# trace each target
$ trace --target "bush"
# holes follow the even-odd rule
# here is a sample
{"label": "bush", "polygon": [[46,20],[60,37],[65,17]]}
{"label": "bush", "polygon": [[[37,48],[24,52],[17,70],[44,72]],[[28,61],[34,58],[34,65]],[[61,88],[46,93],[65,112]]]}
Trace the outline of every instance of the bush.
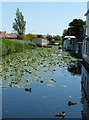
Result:
{"label": "bush", "polygon": [[19,35],[16,37],[20,40],[25,40],[32,41],[33,38],[37,38],[37,35],[29,33],[30,34],[24,35],[25,34],[21,35]]}
{"label": "bush", "polygon": [[[35,45],[33,44],[29,44],[29,42],[25,42],[17,40],[13,40],[9,39],[11,40],[7,39],[2,39],[2,56],[8,55],[15,52],[20,52],[25,50],[26,49],[31,49],[35,47]],[[1,42],[1,38],[0,40]]]}
{"label": "bush", "polygon": [[33,38],[37,38],[37,35],[33,34],[27,34],[26,36],[26,40],[28,40],[32,41]]}

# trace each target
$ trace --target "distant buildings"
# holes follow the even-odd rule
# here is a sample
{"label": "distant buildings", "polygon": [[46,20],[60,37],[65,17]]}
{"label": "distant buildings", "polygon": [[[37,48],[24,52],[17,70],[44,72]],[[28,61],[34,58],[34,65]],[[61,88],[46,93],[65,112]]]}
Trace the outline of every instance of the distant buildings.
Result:
{"label": "distant buildings", "polygon": [[34,43],[39,46],[47,46],[49,43],[50,42],[46,39],[40,38],[35,38],[31,41]]}
{"label": "distant buildings", "polygon": [[74,36],[65,36],[64,39],[64,43],[63,47],[65,50],[74,51],[75,51],[76,39],[76,37]]}
{"label": "distant buildings", "polygon": [[15,34],[9,34],[5,32],[0,32],[0,38],[4,38],[11,39],[16,39],[17,37],[17,35]]}
{"label": "distant buildings", "polygon": [[75,48],[75,55],[78,57],[82,57],[82,46],[83,42],[77,42]]}
{"label": "distant buildings", "polygon": [[64,37],[64,41],[63,48],[67,51],[72,51],[77,57],[81,57],[82,55],[82,42],[78,42],[78,41],[75,36],[66,36]]}
{"label": "distant buildings", "polygon": [[63,47],[67,50],[70,50],[77,54],[81,54],[80,55],[82,54],[82,58],[83,60],[82,64],[82,68],[81,72],[82,70],[81,81],[81,88],[82,96],[81,101],[83,104],[83,110],[81,111],[82,115],[82,119],[87,120],[89,120],[89,1],[87,4],[87,11],[85,15],[86,17],[86,27],[87,25],[86,32],[86,36],[84,40],[83,39],[83,44],[82,42],[78,42],[75,37],[71,36],[65,36],[64,39],[64,43]]}

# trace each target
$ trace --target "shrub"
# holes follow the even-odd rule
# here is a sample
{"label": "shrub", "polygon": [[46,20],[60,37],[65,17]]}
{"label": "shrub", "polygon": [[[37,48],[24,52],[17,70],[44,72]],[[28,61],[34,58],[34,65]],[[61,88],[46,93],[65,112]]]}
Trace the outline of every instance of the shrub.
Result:
{"label": "shrub", "polygon": [[[9,39],[11,40],[7,39],[2,39],[2,56],[8,55],[15,52],[20,52],[25,50],[26,49],[31,49],[35,47],[35,45],[33,44],[29,44],[29,42],[25,42],[20,40],[13,40]],[[0,40],[1,42],[1,38]]]}

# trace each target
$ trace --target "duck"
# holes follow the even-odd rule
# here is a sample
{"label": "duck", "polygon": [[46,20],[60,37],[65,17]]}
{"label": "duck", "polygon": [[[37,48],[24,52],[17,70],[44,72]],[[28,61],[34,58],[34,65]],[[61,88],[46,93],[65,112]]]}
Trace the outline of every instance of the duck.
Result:
{"label": "duck", "polygon": [[40,82],[41,83],[43,83],[42,79]]}
{"label": "duck", "polygon": [[55,114],[56,117],[60,117],[64,118],[65,116],[65,112],[63,111],[61,112],[59,112]]}
{"label": "duck", "polygon": [[29,92],[27,91],[31,92],[31,88],[25,88],[25,91]]}
{"label": "duck", "polygon": [[78,103],[70,101],[68,102],[68,106],[75,105]]}

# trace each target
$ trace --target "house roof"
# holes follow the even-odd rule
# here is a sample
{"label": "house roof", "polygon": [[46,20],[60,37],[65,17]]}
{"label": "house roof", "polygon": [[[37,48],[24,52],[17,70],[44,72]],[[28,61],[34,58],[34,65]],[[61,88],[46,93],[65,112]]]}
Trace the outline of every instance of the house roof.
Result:
{"label": "house roof", "polygon": [[77,38],[74,36],[66,36],[63,38]]}
{"label": "house roof", "polygon": [[12,38],[16,39],[17,37],[17,35],[15,34],[9,34],[4,32],[0,32],[0,38],[10,38],[14,39]]}
{"label": "house roof", "polygon": [[15,34],[10,34],[6,33],[6,38],[15,38],[13,39],[17,38],[17,35]]}

